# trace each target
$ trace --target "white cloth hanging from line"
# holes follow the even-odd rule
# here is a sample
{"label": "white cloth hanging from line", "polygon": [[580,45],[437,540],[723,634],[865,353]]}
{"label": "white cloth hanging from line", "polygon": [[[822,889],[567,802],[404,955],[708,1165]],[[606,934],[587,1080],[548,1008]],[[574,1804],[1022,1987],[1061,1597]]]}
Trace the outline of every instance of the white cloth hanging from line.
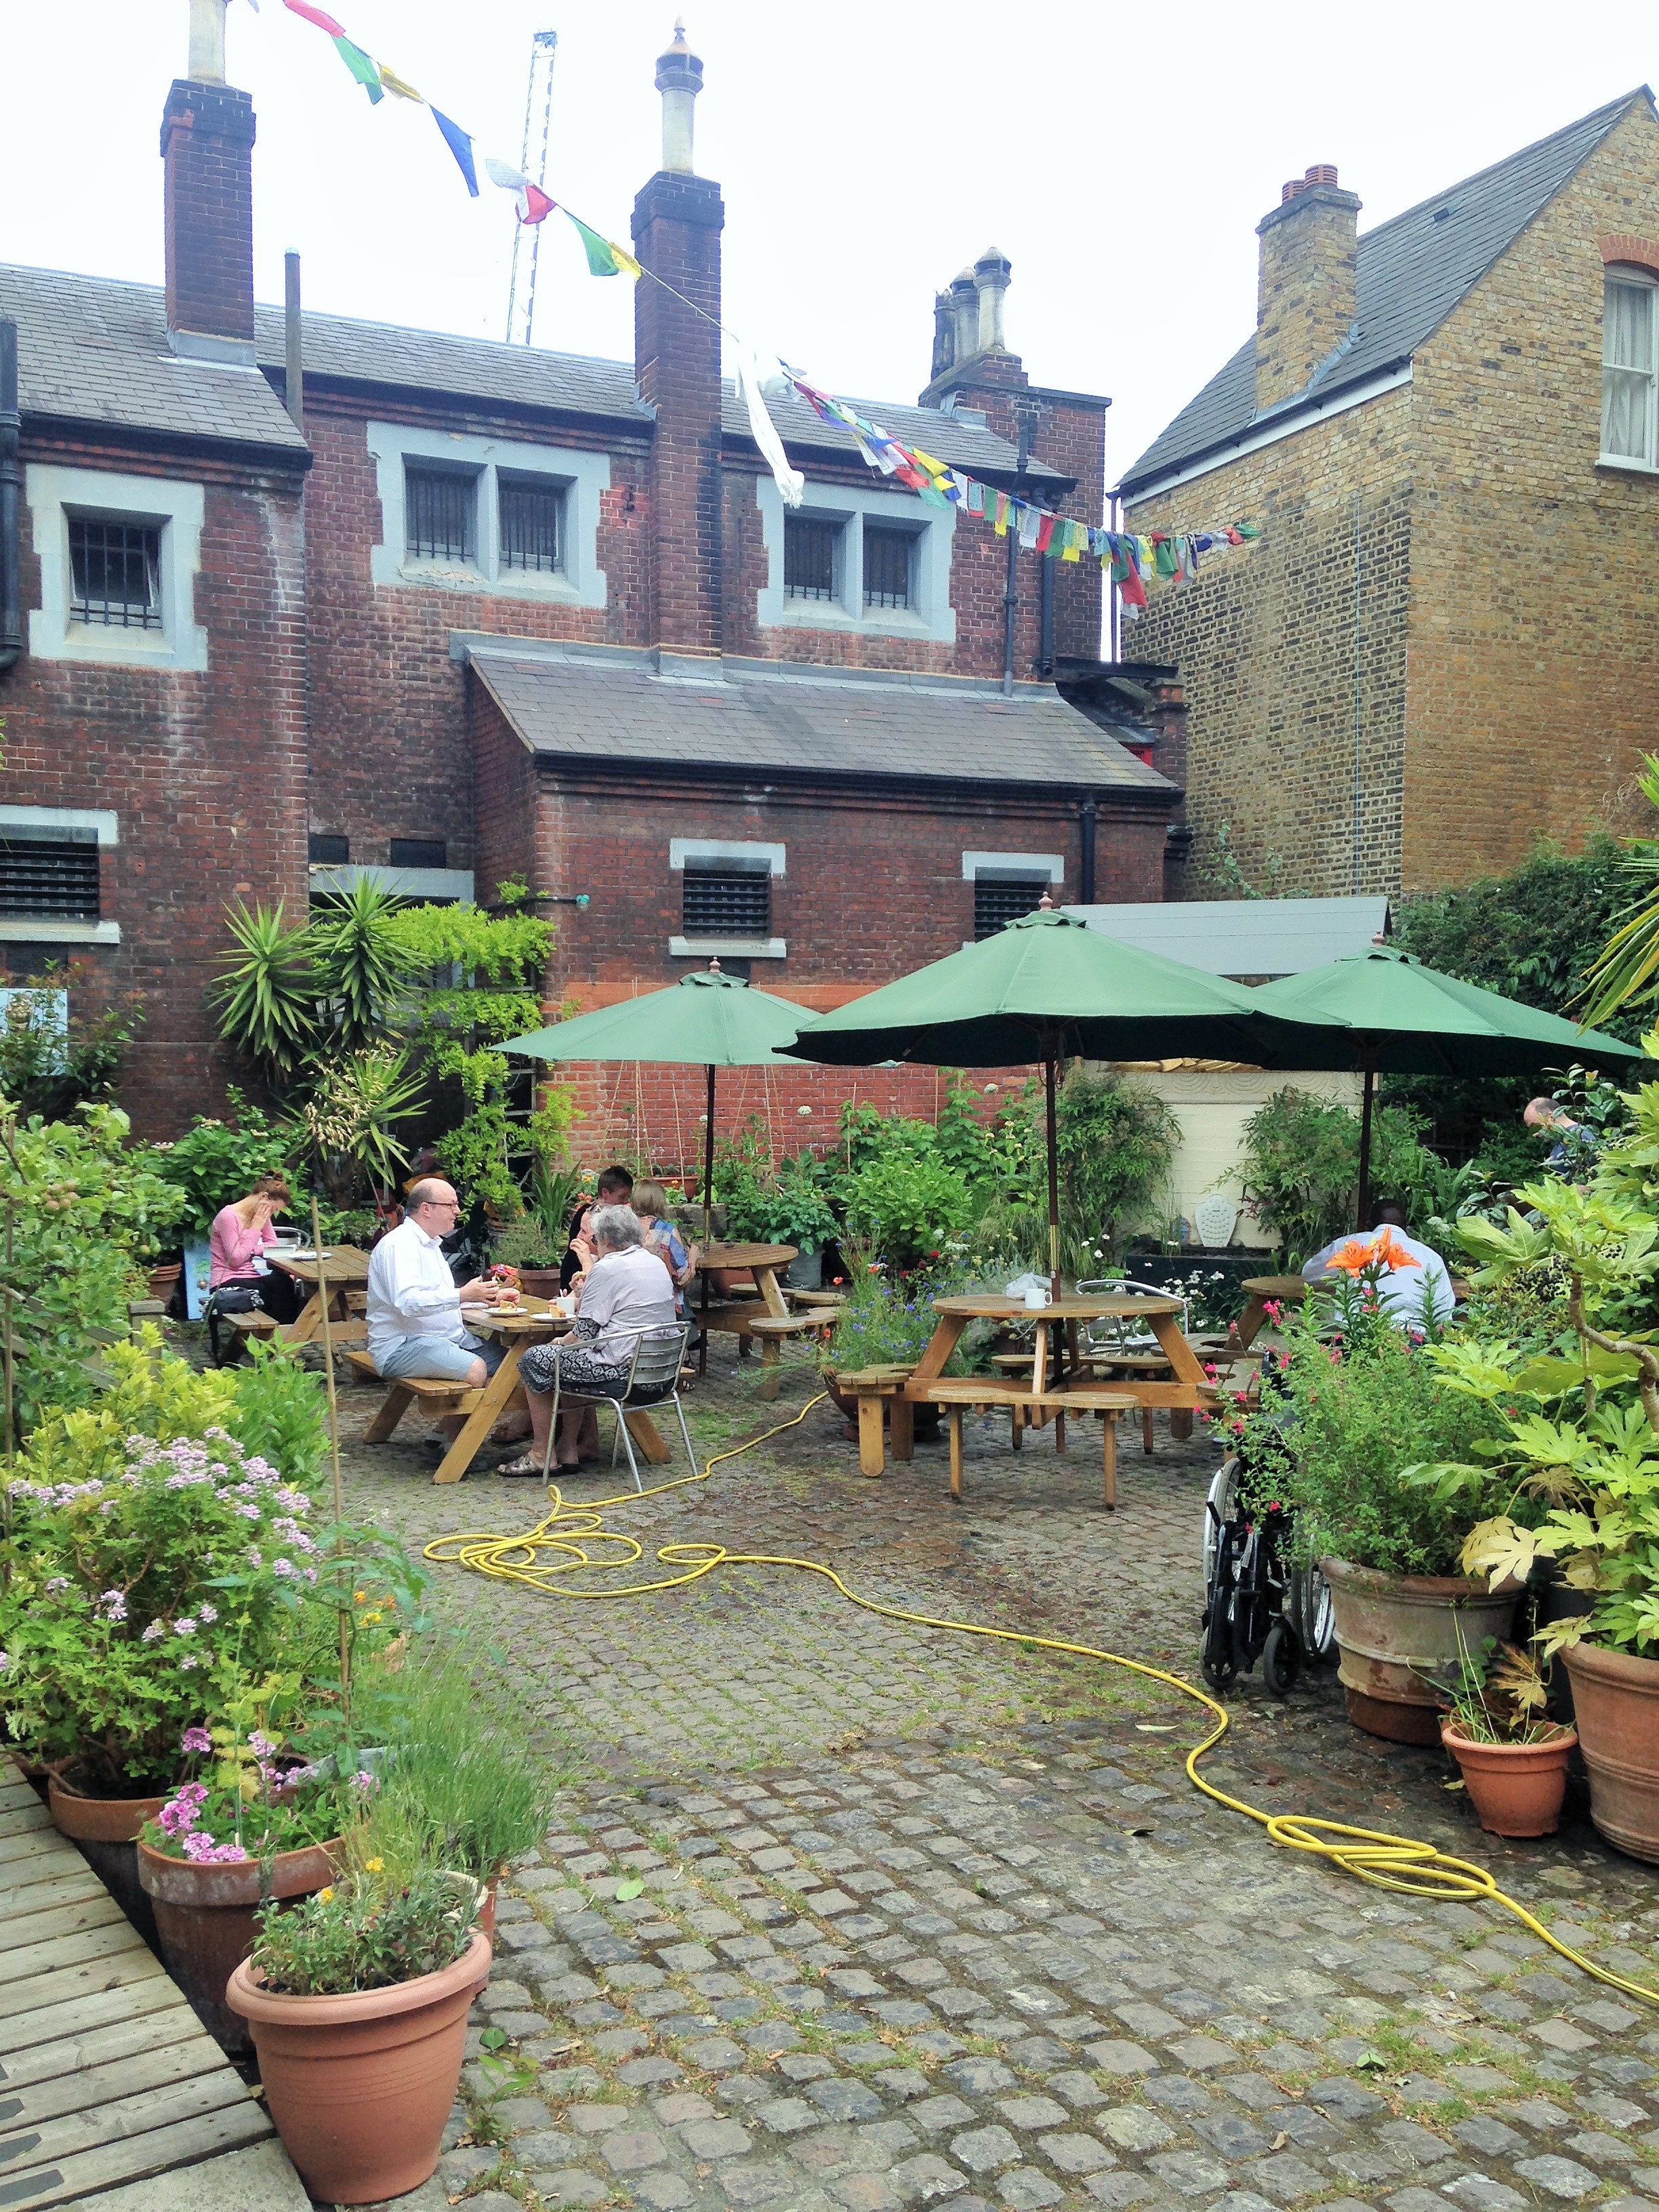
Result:
{"label": "white cloth hanging from line", "polygon": [[738,389],[747,409],[751,434],[768,464],[785,505],[792,509],[803,504],[805,477],[789,465],[781,438],[766,407],[763,387],[769,381],[777,381],[784,389],[782,365],[775,359],[765,362],[747,344],[733,340],[733,356]]}

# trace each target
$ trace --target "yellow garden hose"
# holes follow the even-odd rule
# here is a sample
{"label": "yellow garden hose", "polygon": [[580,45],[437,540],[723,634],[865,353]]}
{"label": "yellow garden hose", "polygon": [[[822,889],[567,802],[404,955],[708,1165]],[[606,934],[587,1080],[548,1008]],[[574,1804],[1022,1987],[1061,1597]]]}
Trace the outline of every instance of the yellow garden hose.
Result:
{"label": "yellow garden hose", "polygon": [[1659,1993],[1597,1965],[1556,1937],[1480,1867],[1444,1853],[1425,1842],[1299,1814],[1268,1813],[1215,1787],[1198,1771],[1198,1761],[1220,1741],[1231,1725],[1226,1708],[1201,1688],[1165,1670],[1080,1643],[924,1614],[860,1595],[822,1562],[786,1555],[737,1553],[713,1542],[671,1544],[658,1549],[657,1564],[672,1571],[654,1579],[591,1588],[565,1579],[584,1567],[613,1573],[644,1558],[644,1547],[631,1535],[604,1527],[605,1509],[708,1480],[716,1467],[798,1425],[827,1394],[819,1393],[789,1419],[707,1461],[702,1472],[580,1505],[569,1504],[551,1484],[552,1510],[532,1529],[509,1537],[481,1531],[447,1535],[426,1546],[424,1557],[568,1598],[608,1600],[642,1596],[686,1586],[724,1565],[791,1568],[823,1577],[851,1603],[888,1620],[1096,1660],[1163,1684],[1205,1707],[1215,1721],[1208,1735],[1187,1756],[1184,1771],[1194,1787],[1214,1802],[1261,1825],[1273,1844],[1324,1858],[1366,1882],[1397,1893],[1447,1901],[1491,1901],[1510,1912],[1542,1942],[1587,1974],[1644,2002],[1659,2007]]}

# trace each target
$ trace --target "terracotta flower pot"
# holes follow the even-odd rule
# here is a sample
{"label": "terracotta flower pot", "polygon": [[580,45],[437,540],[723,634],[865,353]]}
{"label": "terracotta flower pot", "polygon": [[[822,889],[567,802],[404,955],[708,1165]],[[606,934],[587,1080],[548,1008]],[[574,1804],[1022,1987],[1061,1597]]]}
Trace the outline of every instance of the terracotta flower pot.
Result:
{"label": "terracotta flower pot", "polygon": [[150,1298],[166,1304],[169,1304],[177,1287],[182,1273],[182,1263],[173,1263],[152,1268],[149,1273],[148,1284]]}
{"label": "terracotta flower pot", "polygon": [[1319,1563],[1329,1585],[1340,1656],[1339,1668],[1350,1719],[1364,1731],[1393,1741],[1431,1746],[1439,1741],[1440,1704],[1426,1677],[1455,1672],[1462,1648],[1477,1653],[1486,1637],[1508,1638],[1520,1590],[1511,1583],[1492,1594],[1484,1580],[1448,1577],[1404,1577],[1365,1568],[1328,1557]]}
{"label": "terracotta flower pot", "polygon": [[1579,1739],[1591,1786],[1591,1819],[1597,1830],[1619,1850],[1646,1861],[1659,1863],[1659,1662],[1579,1642],[1561,1651],[1571,1684]]}
{"label": "terracotta flower pot", "polygon": [[153,1909],[138,1881],[136,1838],[146,1821],[157,1816],[167,1799],[161,1796],[107,1798],[89,1797],[63,1785],[55,1774],[48,1778],[48,1812],[56,1828],[76,1844],[137,1930],[153,1948],[159,1940]]}
{"label": "terracotta flower pot", "polygon": [[1541,1741],[1482,1743],[1466,1736],[1448,1716],[1441,1723],[1441,1741],[1456,1761],[1483,1829],[1509,1838],[1538,1837],[1556,1832],[1563,1803],[1569,1755],[1578,1738],[1570,1728]]}
{"label": "terracotta flower pot", "polygon": [[520,1267],[519,1270],[519,1285],[522,1296],[551,1301],[562,1295],[559,1267]]}
{"label": "terracotta flower pot", "polygon": [[268,1993],[246,1960],[230,1976],[227,2001],[249,2021],[270,2115],[311,2195],[331,2204],[370,2204],[418,2188],[436,2169],[442,2132],[459,2081],[469,2006],[490,1972],[491,1947],[487,1936],[475,1933],[465,1954],[448,1969],[403,1984],[339,1996],[296,1996]]}
{"label": "terracotta flower pot", "polygon": [[206,2027],[227,2052],[238,2057],[251,2048],[246,2023],[223,2002],[231,1972],[252,1952],[256,1932],[255,1912],[265,1896],[285,1901],[312,1893],[333,1880],[343,1844],[338,1839],[276,1856],[268,1888],[262,1887],[259,1862],[198,1863],[158,1852],[142,1842],[137,1844],[138,1881],[152,1903],[161,1959]]}

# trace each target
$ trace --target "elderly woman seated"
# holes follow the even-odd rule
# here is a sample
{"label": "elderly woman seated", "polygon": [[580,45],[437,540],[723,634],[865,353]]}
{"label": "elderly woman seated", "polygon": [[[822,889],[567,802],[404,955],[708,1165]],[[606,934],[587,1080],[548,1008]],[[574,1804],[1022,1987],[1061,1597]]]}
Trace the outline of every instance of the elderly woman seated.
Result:
{"label": "elderly woman seated", "polygon": [[[518,1374],[526,1390],[534,1440],[532,1450],[497,1470],[504,1475],[539,1475],[545,1462],[556,1379],[559,1391],[619,1397],[627,1382],[638,1336],[645,1330],[675,1326],[674,1286],[659,1257],[643,1248],[640,1220],[623,1203],[594,1209],[588,1225],[598,1256],[582,1286],[579,1312],[570,1337],[556,1344],[531,1346],[523,1355]],[[567,1469],[577,1465],[577,1440],[585,1407],[560,1408],[556,1463]]]}

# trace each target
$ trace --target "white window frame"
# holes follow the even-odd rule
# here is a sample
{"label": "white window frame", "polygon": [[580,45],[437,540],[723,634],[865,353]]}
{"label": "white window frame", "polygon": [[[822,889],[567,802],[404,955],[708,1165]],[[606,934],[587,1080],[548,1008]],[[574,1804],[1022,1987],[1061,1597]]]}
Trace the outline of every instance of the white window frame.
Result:
{"label": "white window frame", "polygon": [[[782,844],[745,841],[672,838],[670,842],[670,871],[682,872],[688,866],[767,874],[775,879],[786,876],[787,848]],[[787,941],[781,938],[749,939],[674,935],[668,940],[671,958],[721,957],[782,960],[787,957]]]}
{"label": "white window frame", "polygon": [[[1649,271],[1628,264],[1612,264],[1604,270],[1603,348],[1603,388],[1601,422],[1598,428],[1598,464],[1602,466],[1638,472],[1659,474],[1659,281]],[[1606,420],[1606,376],[1609,365],[1605,359],[1607,296],[1615,286],[1653,295],[1650,310],[1652,364],[1648,372],[1647,409],[1647,453],[1645,457],[1612,453],[1599,449]]]}
{"label": "white window frame", "polygon": [[[195,580],[199,572],[204,496],[201,483],[30,463],[25,473],[25,494],[41,577],[41,606],[29,612],[29,650],[33,658],[108,666],[143,667],[168,672],[205,672],[209,665],[207,634],[195,621]],[[70,617],[74,592],[69,531],[72,514],[155,526],[159,531],[161,626],[158,630],[80,623]]]}
{"label": "white window frame", "polygon": [[[831,600],[789,599],[784,590],[785,507],[775,481],[768,475],[757,478],[756,497],[768,559],[767,580],[757,595],[757,620],[763,629],[790,629],[895,637],[947,645],[956,644],[957,623],[949,591],[957,509],[924,505],[914,493],[885,489],[878,486],[808,484],[799,514],[841,525],[836,596]],[[866,520],[902,528],[916,540],[913,561],[914,604],[908,609],[867,608],[863,599],[863,530]]]}
{"label": "white window frame", "polygon": [[[119,847],[118,816],[111,811],[0,805],[0,836],[52,841],[69,837],[94,838],[100,850]],[[75,918],[0,916],[0,943],[31,943],[72,945],[117,945],[122,941],[119,924],[112,919],[93,921]]]}
{"label": "white window frame", "polygon": [[[381,538],[370,550],[371,580],[375,585],[471,592],[495,598],[599,609],[607,605],[607,576],[596,560],[601,496],[611,485],[611,456],[606,453],[371,422],[367,431],[368,451],[375,462],[381,511]],[[463,565],[409,556],[406,549],[405,465],[431,462],[475,477],[476,555]],[[542,478],[562,491],[561,568],[550,573],[505,568],[501,564],[498,469],[516,477]]]}

